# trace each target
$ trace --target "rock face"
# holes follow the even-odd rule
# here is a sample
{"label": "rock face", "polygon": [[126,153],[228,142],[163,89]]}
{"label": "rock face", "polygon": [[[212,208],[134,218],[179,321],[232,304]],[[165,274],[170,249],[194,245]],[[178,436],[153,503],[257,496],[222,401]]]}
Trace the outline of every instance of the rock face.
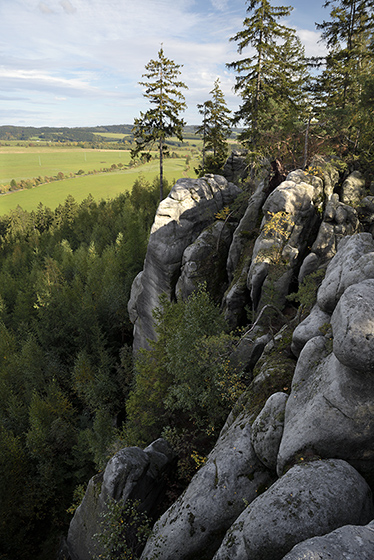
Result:
{"label": "rock face", "polygon": [[277,460],[277,456],[283,432],[284,422],[285,408],[288,397],[286,393],[277,392],[273,394],[267,401],[263,409],[254,422],[252,427],[251,438],[252,444],[256,454],[265,466],[272,470],[276,471]]}
{"label": "rock face", "polygon": [[365,195],[365,179],[359,171],[355,171],[349,175],[349,176],[344,182],[342,186],[341,192],[342,202],[353,206],[357,205]]}
{"label": "rock face", "polygon": [[250,292],[254,310],[265,303],[263,298],[265,289],[272,289],[273,284],[277,295],[277,304],[282,307],[295,271],[300,267],[311,235],[318,222],[317,210],[323,199],[323,182],[312,175],[307,183],[308,177],[302,172],[302,178],[299,172],[291,174],[268,197],[262,208],[264,215],[261,232],[254,245],[252,259],[247,278],[247,286]]}
{"label": "rock face", "polygon": [[313,560],[317,559],[342,560],[372,560],[374,557],[374,521],[365,526],[359,526],[347,525],[321,537],[314,537],[303,542],[295,546],[282,560]]}
{"label": "rock face", "polygon": [[[354,172],[338,191],[338,171],[316,160],[315,167],[323,179],[297,169],[273,190],[269,185],[269,164],[264,162],[248,196],[248,206],[234,232],[222,222],[214,224],[215,214],[235,198],[240,190],[222,177],[210,176],[197,180],[179,180],[159,208],[151,234],[144,269],[134,282],[128,311],[134,324],[134,351],[144,346],[155,336],[152,313],[162,292],[172,300],[178,297],[186,298],[201,280],[224,282],[226,290],[221,306],[231,327],[248,325],[231,358],[235,366],[241,369],[248,388],[231,413],[212,451],[183,494],[157,521],[141,560],[282,560],[320,559],[367,560],[374,558],[374,511],[370,485],[374,487],[374,298],[374,197],[364,197],[363,178]],[[174,459],[161,443],[155,443],[151,449],[130,448],[108,463],[105,473],[93,479],[70,527],[68,542],[73,560],[88,560],[90,543],[106,498],[125,499],[138,495],[149,512],[159,489],[159,475]],[[281,309],[294,282],[319,269],[326,272],[310,315],[295,328],[296,319],[284,318],[284,327],[271,333],[256,319],[249,328],[245,312],[259,313],[270,287]]]}
{"label": "rock face", "polygon": [[317,270],[321,265],[325,265],[333,258],[336,253],[339,242],[346,236],[351,235],[359,231],[360,225],[357,212],[354,208],[339,201],[338,194],[334,193],[331,197],[328,202],[323,216],[323,220],[320,226],[317,237],[311,248],[311,252],[304,261],[301,267],[298,280],[301,282],[305,276]]}
{"label": "rock face", "polygon": [[227,282],[225,266],[228,252],[232,239],[232,228],[231,224],[220,221],[213,224],[202,232],[193,244],[188,246],[183,253],[181,265],[181,270],[179,278],[176,285],[176,292],[177,298],[187,299],[191,294],[202,282],[206,282],[208,291],[213,294],[221,300],[223,295],[223,288]]}
{"label": "rock face", "polygon": [[127,499],[140,500],[142,504],[142,511],[146,511],[148,515],[152,514],[165,488],[163,481],[163,475],[167,472],[175,457],[173,452],[165,440],[159,439],[143,450],[136,447],[124,448],[111,458],[104,471],[90,480],[83,500],[77,510],[70,524],[67,540],[66,547],[72,560],[92,560],[92,555],[102,552],[94,538],[94,534],[100,532],[101,513],[105,512],[107,499],[122,500],[124,503]]}
{"label": "rock face", "polygon": [[160,202],[150,236],[143,271],[135,284],[129,303],[129,314],[134,323],[134,338],[133,347],[135,352],[142,347],[148,347],[147,340],[155,338],[152,310],[159,305],[159,296],[165,292],[171,300],[176,297],[175,288],[180,272],[183,253],[188,246],[193,243],[204,229],[215,221],[214,215],[225,206],[229,205],[239,193],[240,189],[232,183],[228,182],[224,177],[209,175],[201,179],[181,179],[177,181],[167,198]]}
{"label": "rock face", "polygon": [[[293,348],[300,353],[292,384],[292,391],[286,406],[285,425],[278,456],[278,475],[300,453],[310,452],[324,458],[335,457],[347,460],[361,472],[371,477],[374,470],[374,440],[373,433],[374,403],[373,352],[374,280],[374,264],[373,239],[371,235],[364,233],[342,239],[337,253],[328,266],[325,278],[318,291],[316,305],[311,314],[294,332]],[[322,320],[327,325],[327,335],[321,332]]]}
{"label": "rock face", "polygon": [[246,178],[248,174],[248,165],[245,158],[245,153],[233,151],[227,160],[224,167],[223,174],[228,181],[236,183],[241,180]]}
{"label": "rock face", "polygon": [[312,536],[322,535],[346,524],[365,524],[371,520],[374,513],[370,489],[364,479],[348,464],[340,460],[313,461],[301,466],[295,466],[246,508],[229,530],[213,560],[262,560],[266,558],[273,560],[281,560],[294,545]]}
{"label": "rock face", "polygon": [[184,493],[158,521],[141,557],[144,560],[158,559],[167,560],[192,560],[198,557],[200,560],[209,559],[217,549],[226,531],[244,509],[246,503],[253,501],[258,495],[260,489],[270,485],[274,478],[264,467],[257,458],[251,445],[250,434],[250,425],[245,414],[240,416],[230,425],[224,427],[216,445],[204,465],[194,477]]}

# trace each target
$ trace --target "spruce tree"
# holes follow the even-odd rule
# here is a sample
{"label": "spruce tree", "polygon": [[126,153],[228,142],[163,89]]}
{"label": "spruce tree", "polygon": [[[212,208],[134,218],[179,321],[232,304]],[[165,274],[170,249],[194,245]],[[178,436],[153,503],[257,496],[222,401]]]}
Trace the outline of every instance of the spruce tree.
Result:
{"label": "spruce tree", "polygon": [[372,73],[373,67],[373,12],[374,2],[370,0],[327,0],[323,6],[330,9],[330,20],[316,25],[322,32],[322,39],[326,44],[328,52],[323,62],[324,68],[318,80],[316,91],[317,98],[326,119],[328,131],[331,137],[339,140],[340,148],[345,152],[355,152],[358,146],[361,132],[360,121],[365,120],[357,109],[362,106],[362,97],[365,86]]}
{"label": "spruce tree", "polygon": [[242,104],[234,116],[234,123],[244,122],[245,131],[239,136],[242,141],[249,142],[252,148],[258,147],[262,135],[272,130],[278,131],[285,127],[288,121],[297,119],[303,105],[303,88],[306,77],[306,67],[303,48],[293,29],[281,24],[279,20],[288,16],[293,8],[283,6],[273,7],[268,0],[248,0],[247,16],[244,20],[243,29],[229,40],[238,42],[238,54],[251,47],[255,50],[253,55],[226,65],[237,72],[235,91],[239,93],[242,99]]}
{"label": "spruce tree", "polygon": [[163,49],[161,46],[156,60],[151,59],[145,67],[146,72],[141,76],[147,80],[138,83],[145,87],[144,97],[149,100],[151,107],[148,111],[140,113],[140,117],[135,119],[132,131],[134,135],[136,145],[131,152],[132,157],[136,157],[142,151],[148,149],[148,157],[150,149],[156,144],[158,148],[160,161],[160,200],[163,200],[163,156],[167,153],[166,138],[175,135],[181,142],[183,138],[183,129],[186,122],[178,115],[186,109],[185,97],[180,90],[187,87],[179,78],[181,65],[165,57]]}
{"label": "spruce tree", "polygon": [[[216,172],[221,169],[227,156],[227,140],[231,134],[231,121],[229,116],[231,112],[228,108],[222,91],[220,87],[220,81],[218,77],[214,83],[214,88],[210,91],[211,99],[197,105],[200,113],[203,117],[203,122],[196,130],[196,134],[201,134],[203,138],[203,158],[201,168],[201,173],[210,172]],[[206,151],[212,152],[206,158]]]}

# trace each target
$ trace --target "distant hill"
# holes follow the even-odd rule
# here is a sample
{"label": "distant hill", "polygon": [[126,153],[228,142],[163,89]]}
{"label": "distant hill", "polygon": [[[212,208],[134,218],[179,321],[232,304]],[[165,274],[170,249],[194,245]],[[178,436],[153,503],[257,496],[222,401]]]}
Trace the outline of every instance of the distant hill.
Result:
{"label": "distant hill", "polygon": [[116,125],[92,127],[77,127],[73,128],[63,127],[29,127],[4,125],[6,126],[0,126],[0,140],[20,140],[24,141],[33,140],[62,141],[74,141],[78,142],[87,141],[96,141],[100,140],[100,133],[104,136],[108,133],[117,133],[127,135],[131,134],[132,125]]}
{"label": "distant hill", "polygon": [[[114,125],[91,127],[76,127],[72,128],[66,127],[29,127],[5,125],[0,126],[0,141],[10,141],[14,140],[25,141],[34,141],[41,140],[55,142],[100,142],[105,138],[106,142],[111,141],[118,142],[118,136],[111,139],[106,135],[111,134],[122,134],[125,136],[132,136],[132,124],[123,124],[121,125]],[[187,125],[184,129],[184,133],[186,138],[195,136],[196,125]],[[233,136],[236,136],[238,130],[234,128]]]}

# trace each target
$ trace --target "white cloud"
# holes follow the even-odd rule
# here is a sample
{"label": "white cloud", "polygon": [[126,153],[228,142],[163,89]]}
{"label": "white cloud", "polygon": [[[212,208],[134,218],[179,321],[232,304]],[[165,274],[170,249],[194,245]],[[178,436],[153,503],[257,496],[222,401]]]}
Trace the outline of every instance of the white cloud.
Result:
{"label": "white cloud", "polygon": [[75,13],[76,11],[76,9],[69,0],[61,0],[60,3],[60,4],[66,13],[71,14]]}
{"label": "white cloud", "polygon": [[38,9],[44,14],[48,14],[47,15],[55,13],[54,10],[51,9],[49,5],[44,2],[40,1],[38,5]]}
{"label": "white cloud", "polygon": [[[102,124],[109,122],[131,122],[144,107],[142,89],[138,84],[147,62],[156,56],[162,42],[166,56],[183,66],[181,78],[190,87],[185,96],[189,106],[187,118],[196,120],[196,104],[207,100],[216,78],[220,76],[222,89],[231,108],[237,107],[239,101],[232,91],[236,73],[226,70],[225,64],[239,58],[235,43],[230,43],[228,39],[241,29],[246,9],[244,0],[93,0],[0,0],[0,33],[2,52],[0,75],[3,94],[19,99],[19,109],[26,113],[31,103],[37,104],[39,99],[47,121],[53,119],[53,112],[47,113],[48,102],[52,106],[63,98],[67,99],[64,119],[72,118],[75,110],[76,120],[87,118],[89,111],[103,118]],[[317,44],[318,33],[303,28],[299,33],[309,56],[324,48]]]}

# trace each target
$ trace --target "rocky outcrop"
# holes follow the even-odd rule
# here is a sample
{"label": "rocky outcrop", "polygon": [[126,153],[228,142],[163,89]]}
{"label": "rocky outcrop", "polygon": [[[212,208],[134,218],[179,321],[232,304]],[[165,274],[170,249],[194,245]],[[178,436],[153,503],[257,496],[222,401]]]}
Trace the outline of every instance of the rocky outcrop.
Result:
{"label": "rocky outcrop", "polygon": [[198,557],[201,560],[210,559],[219,546],[226,531],[244,509],[247,503],[252,502],[274,479],[274,475],[267,471],[256,456],[251,445],[249,418],[243,413],[232,423],[224,427],[215,447],[184,493],[158,521],[141,557],[144,560],[158,559],[167,560],[192,560]]}
{"label": "rocky outcrop", "polygon": [[228,252],[232,239],[233,230],[231,224],[223,221],[219,221],[204,230],[194,242],[185,249],[182,258],[180,275],[176,285],[176,297],[185,300],[197,289],[199,284],[205,283],[209,292],[214,295],[216,300],[221,301],[227,281],[226,271],[225,266]]}
{"label": "rocky outcrop", "polygon": [[137,447],[127,447],[115,454],[109,461],[103,473],[98,474],[90,480],[85,495],[70,524],[67,540],[65,548],[68,552],[71,560],[92,560],[93,554],[100,554],[101,549],[98,543],[94,538],[95,534],[100,532],[101,514],[106,511],[107,501],[111,499],[124,502],[129,499],[134,500],[141,500],[141,510],[152,516],[165,489],[164,477],[175,459],[174,453],[165,440],[159,439],[143,450]]}
{"label": "rocky outcrop", "polygon": [[346,462],[339,460],[325,460],[295,466],[246,508],[229,530],[213,560],[262,560],[266,558],[273,560],[281,560],[294,545],[312,536],[322,535],[346,524],[367,524],[374,515],[371,492],[365,480]]}
{"label": "rocky outcrop", "polygon": [[359,231],[360,227],[360,223],[358,219],[358,215],[355,209],[339,201],[338,194],[334,193],[331,197],[328,202],[323,216],[323,220],[320,226],[317,237],[311,248],[311,252],[305,259],[300,269],[298,280],[301,283],[305,276],[314,272],[320,267],[325,265],[333,258],[336,253],[339,241],[346,236],[351,235]]}
{"label": "rocky outcrop", "polygon": [[[373,349],[374,283],[374,243],[371,235],[364,233],[343,239],[337,253],[328,266],[325,278],[318,291],[317,304],[308,318],[295,330],[293,346],[300,353],[292,384],[292,391],[286,407],[285,424],[278,457],[278,474],[282,473],[286,465],[291,463],[298,454],[308,452],[324,458],[335,457],[345,459],[367,476],[372,476],[374,469],[374,379],[372,375],[374,359]],[[326,336],[322,331],[322,321],[326,321]]]}
{"label": "rocky outcrop", "polygon": [[318,223],[317,209],[323,202],[323,184],[321,179],[302,173],[294,172],[269,195],[262,208],[264,215],[261,232],[255,243],[250,267],[247,279],[247,286],[251,295],[251,299],[254,310],[265,303],[264,292],[268,289],[274,289],[277,295],[277,305],[283,306],[293,277],[300,266],[305,255],[314,230]]}
{"label": "rocky outcrop", "polygon": [[214,222],[216,213],[231,203],[240,192],[239,188],[220,176],[209,175],[200,179],[181,179],[176,182],[167,198],[160,202],[150,236],[143,271],[137,279],[132,292],[129,304],[129,314],[134,324],[134,337],[133,348],[135,352],[142,347],[148,347],[148,340],[154,339],[155,335],[152,311],[159,305],[159,296],[164,292],[172,301],[176,297],[175,288],[181,269],[183,253],[188,246],[192,244],[206,227]]}
{"label": "rocky outcrop", "polygon": [[282,560],[313,560],[317,559],[342,560],[372,560],[374,557],[374,521],[365,526],[361,526],[347,525],[321,537],[313,537],[295,546]]}
{"label": "rocky outcrop", "polygon": [[[265,162],[252,185],[247,208],[232,234],[229,223],[215,222],[215,214],[234,199],[240,190],[222,177],[208,176],[200,180],[178,180],[168,198],[160,204],[152,231],[143,272],[135,279],[128,311],[135,326],[134,350],[147,346],[147,339],[155,337],[152,314],[162,292],[172,299],[188,296],[202,280],[230,283],[222,300],[222,308],[231,327],[247,324],[246,311],[259,312],[271,287],[281,310],[292,283],[318,269],[327,270],[311,314],[294,329],[296,320],[285,316],[277,324],[278,333],[265,331],[263,324],[256,320],[242,337],[230,359],[241,372],[248,388],[231,413],[214,448],[183,494],[157,521],[142,556],[142,560],[212,560],[276,559],[326,558],[372,558],[373,544],[373,501],[369,485],[374,486],[374,286],[373,196],[360,201],[363,183],[357,173],[349,176],[340,191],[341,200],[336,188],[338,173],[332,165],[324,167],[322,161],[314,164],[318,176],[297,169],[273,190],[269,188],[269,164]],[[146,451],[130,448],[123,456],[130,466],[117,489],[116,475],[109,477],[114,483],[107,485],[102,474],[93,480],[69,533],[69,543],[86,537],[90,514],[95,520],[106,495],[120,499],[136,493],[132,481],[153,470],[145,459]],[[97,529],[93,524],[90,535]]]}
{"label": "rocky outcrop", "polygon": [[354,206],[358,205],[361,200],[365,195],[365,178],[359,171],[355,171],[350,174],[344,182],[341,188],[341,199],[343,203],[349,205]]}
{"label": "rocky outcrop", "polygon": [[286,404],[288,397],[287,393],[277,392],[270,396],[261,412],[257,417],[252,427],[251,440],[253,447],[257,456],[265,466],[274,471],[276,471],[278,451],[283,433],[285,410]]}
{"label": "rocky outcrop", "polygon": [[226,162],[224,166],[223,173],[224,177],[230,182],[237,183],[247,178],[248,174],[248,164],[245,157],[246,153],[245,152],[233,151],[230,155]]}

